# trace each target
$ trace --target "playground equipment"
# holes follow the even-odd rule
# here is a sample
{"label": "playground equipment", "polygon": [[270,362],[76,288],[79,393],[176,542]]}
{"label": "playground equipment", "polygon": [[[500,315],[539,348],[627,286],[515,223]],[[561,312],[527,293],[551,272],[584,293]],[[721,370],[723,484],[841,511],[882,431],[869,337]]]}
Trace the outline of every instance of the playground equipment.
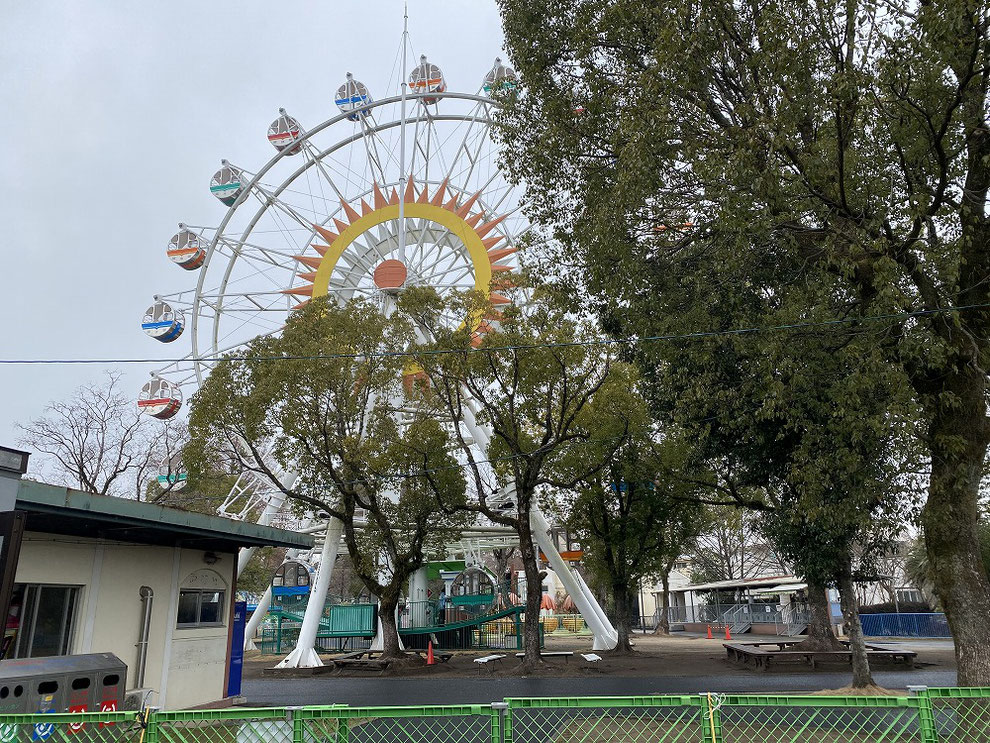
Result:
{"label": "playground equipment", "polygon": [[[281,109],[266,132],[276,154],[255,172],[225,159],[210,182],[210,191],[227,209],[216,228],[181,224],[169,244],[168,258],[196,277],[192,289],[155,298],[189,319],[182,336],[191,344],[186,357],[157,370],[140,394],[139,409],[163,420],[175,416],[182,404],[182,389],[200,385],[218,358],[261,335],[279,333],[291,311],[316,297],[328,296],[341,303],[361,297],[385,305],[406,287],[431,286],[443,296],[470,289],[486,292],[496,305],[510,302],[506,290],[519,267],[518,248],[529,227],[522,213],[522,187],[507,180],[497,165],[498,147],[491,135],[493,112],[501,103],[487,94],[515,86],[516,74],[499,60],[486,74],[475,75],[475,93],[453,91],[440,67],[423,56],[410,72],[406,35],[402,46],[403,86],[394,94],[373,100],[368,87],[348,73],[333,99],[340,112],[310,128]],[[317,514],[293,516],[279,487],[259,476],[247,472],[239,478],[218,511],[227,517],[269,524],[277,517],[281,525],[316,533],[319,542],[310,554],[291,553],[287,559],[307,564],[309,596],[294,653],[283,663],[304,666],[321,665],[314,648],[323,630],[323,610],[333,564],[339,548],[341,523]],[[582,580],[556,552],[544,516],[534,510],[530,519],[536,540],[594,634],[596,650],[614,646],[616,633]],[[496,538],[491,530],[447,547],[451,555],[475,553]],[[480,449],[486,449],[491,436],[469,410],[461,424]],[[262,598],[246,629],[249,644],[273,601],[274,585]],[[409,602],[426,599],[424,574],[410,580]],[[290,487],[297,474],[266,462],[283,487]],[[478,322],[473,332],[476,345],[495,320]],[[494,614],[473,623],[505,627]],[[251,550],[239,555],[239,571],[249,561]],[[498,544],[513,541],[501,533]]]}

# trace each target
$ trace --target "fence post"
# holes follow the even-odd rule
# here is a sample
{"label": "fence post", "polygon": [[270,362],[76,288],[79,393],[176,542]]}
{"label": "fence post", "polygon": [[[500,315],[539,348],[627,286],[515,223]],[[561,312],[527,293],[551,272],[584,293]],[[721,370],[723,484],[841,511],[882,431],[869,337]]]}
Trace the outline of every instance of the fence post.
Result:
{"label": "fence post", "polygon": [[305,735],[304,718],[301,713],[304,708],[300,706],[290,706],[285,708],[285,713],[286,721],[292,725],[292,743],[303,743]]}
{"label": "fence post", "polygon": [[702,725],[703,737],[704,743],[722,743],[722,735],[720,711],[721,701],[720,697],[716,694],[708,693],[704,693],[699,695],[701,699]]}
{"label": "fence post", "polygon": [[932,703],[929,694],[927,686],[921,685],[909,685],[907,688],[908,692],[918,700],[918,717],[922,743],[938,743],[938,736],[934,716]]}
{"label": "fence post", "polygon": [[491,702],[492,714],[492,743],[508,743],[512,734],[506,730],[507,720],[508,703],[504,702]]}
{"label": "fence post", "polygon": [[141,724],[143,731],[143,743],[158,743],[159,737],[159,723],[157,717],[160,708],[147,706],[141,711],[138,718]]}

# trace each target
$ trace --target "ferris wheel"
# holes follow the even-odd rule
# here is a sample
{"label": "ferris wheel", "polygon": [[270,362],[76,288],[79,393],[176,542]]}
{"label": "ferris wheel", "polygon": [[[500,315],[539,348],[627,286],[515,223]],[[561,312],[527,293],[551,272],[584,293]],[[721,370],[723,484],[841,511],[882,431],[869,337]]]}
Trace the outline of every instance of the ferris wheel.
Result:
{"label": "ferris wheel", "polygon": [[[348,72],[326,103],[333,115],[311,127],[281,108],[265,133],[275,154],[254,171],[245,162],[223,159],[208,185],[213,198],[223,207],[216,227],[181,223],[165,245],[166,258],[189,277],[188,289],[155,297],[143,316],[142,328],[151,339],[168,344],[188,344],[182,358],[155,371],[138,396],[138,409],[164,421],[179,414],[184,400],[202,383],[220,357],[260,336],[279,333],[294,310],[320,296],[342,303],[356,299],[386,304],[405,287],[430,286],[443,296],[467,290],[484,291],[495,305],[508,304],[528,224],[523,213],[523,188],[510,182],[499,167],[499,147],[493,136],[493,113],[517,86],[516,73],[497,58],[471,93],[451,90],[441,67],[424,56],[390,93],[377,98],[375,89]],[[318,514],[299,519],[284,507],[284,491],[248,472],[239,478],[219,510],[222,516],[296,528],[322,528]],[[602,612],[586,586],[573,584],[572,593],[586,594],[588,616]],[[333,568],[333,519],[323,541],[323,556]],[[267,463],[287,489],[297,475]],[[476,343],[492,327],[481,318],[472,329]],[[558,557],[543,527],[538,535],[543,551]],[[297,662],[312,662],[312,637]],[[486,432],[477,430],[473,438],[482,442]],[[238,557],[241,570],[250,553]]]}
{"label": "ferris wheel", "polygon": [[[342,303],[357,298],[378,302],[408,286],[431,286],[442,295],[470,289],[487,292],[495,304],[507,303],[521,237],[528,228],[522,212],[521,189],[507,181],[497,163],[498,149],[492,135],[492,114],[501,93],[516,87],[516,73],[497,60],[472,93],[450,91],[442,68],[423,56],[408,75],[404,89],[376,100],[369,87],[348,72],[328,103],[335,115],[309,129],[282,108],[266,131],[275,154],[257,170],[225,158],[209,183],[210,194],[224,207],[217,227],[181,223],[166,244],[166,258],[190,275],[189,289],[155,296],[143,317],[142,330],[161,343],[189,343],[184,357],[155,371],[139,394],[138,409],[163,420],[174,417],[220,356],[259,336],[280,332],[291,312],[316,297],[327,296]],[[257,504],[242,501],[226,514],[245,517]],[[483,322],[474,330],[478,339],[490,327]]]}

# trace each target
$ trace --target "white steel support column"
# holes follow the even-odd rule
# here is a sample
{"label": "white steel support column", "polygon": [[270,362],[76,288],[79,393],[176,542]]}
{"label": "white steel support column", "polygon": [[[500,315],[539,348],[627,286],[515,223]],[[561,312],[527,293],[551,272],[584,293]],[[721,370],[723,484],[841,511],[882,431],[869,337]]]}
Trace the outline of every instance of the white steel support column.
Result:
{"label": "white steel support column", "polygon": [[[618,634],[602,611],[597,601],[587,588],[583,581],[578,580],[558,552],[549,534],[549,525],[539,509],[534,507],[530,514],[530,525],[537,543],[561,581],[564,587],[575,603],[594,636],[593,650],[609,650],[615,648],[618,642]],[[537,585],[536,590],[542,590]],[[533,589],[528,586],[527,590]]]}
{"label": "white steel support column", "polygon": [[[277,490],[269,500],[256,523],[263,526],[268,526],[284,504],[286,497],[282,490]],[[251,547],[249,548],[241,548],[238,553],[237,577],[239,577],[254,554],[257,548]],[[293,472],[283,474],[280,479],[283,487],[291,488],[297,478],[297,474]]]}
{"label": "white steel support column", "polygon": [[315,642],[326,599],[342,533],[343,525],[339,519],[330,517],[321,554],[321,559],[316,582],[310,595],[296,647],[277,667],[282,668],[304,668],[319,667],[323,665],[315,649]]}
{"label": "white steel support column", "polygon": [[272,586],[269,585],[247,623],[245,631],[244,642],[244,650],[253,650],[257,649],[254,638],[261,624],[271,605],[272,595]]}
{"label": "white steel support column", "polygon": [[411,608],[410,613],[410,625],[415,627],[428,626],[428,613],[427,608],[428,597],[427,593],[428,589],[427,566],[422,566],[410,577],[408,595],[408,602]]}

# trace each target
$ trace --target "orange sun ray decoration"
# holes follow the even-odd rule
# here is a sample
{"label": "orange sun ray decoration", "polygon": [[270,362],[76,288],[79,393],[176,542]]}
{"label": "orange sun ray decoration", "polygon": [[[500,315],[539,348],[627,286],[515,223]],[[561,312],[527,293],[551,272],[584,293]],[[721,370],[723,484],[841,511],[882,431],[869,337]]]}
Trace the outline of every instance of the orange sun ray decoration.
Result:
{"label": "orange sun ray decoration", "polygon": [[[504,234],[493,232],[508,215],[488,217],[479,204],[480,192],[465,197],[450,188],[446,179],[431,194],[427,185],[418,190],[411,175],[402,196],[407,218],[424,219],[441,225],[461,239],[467,249],[476,277],[475,289],[486,292],[493,306],[505,305],[512,301],[503,293],[515,286],[510,274],[514,270],[511,260],[519,248],[504,243]],[[303,307],[313,298],[327,294],[329,281],[337,262],[354,240],[369,228],[398,218],[399,191],[394,188],[386,195],[376,181],[373,185],[370,201],[361,198],[356,205],[341,201],[341,214],[331,220],[334,229],[314,224],[317,239],[310,247],[317,255],[293,256],[303,269],[296,276],[305,284],[287,289],[282,293],[304,299],[292,309]],[[392,258],[382,262],[373,270],[373,282],[383,292],[398,292],[407,280],[407,268],[402,262]],[[496,326],[501,313],[494,309],[472,320],[472,346],[480,346],[486,334]]]}

